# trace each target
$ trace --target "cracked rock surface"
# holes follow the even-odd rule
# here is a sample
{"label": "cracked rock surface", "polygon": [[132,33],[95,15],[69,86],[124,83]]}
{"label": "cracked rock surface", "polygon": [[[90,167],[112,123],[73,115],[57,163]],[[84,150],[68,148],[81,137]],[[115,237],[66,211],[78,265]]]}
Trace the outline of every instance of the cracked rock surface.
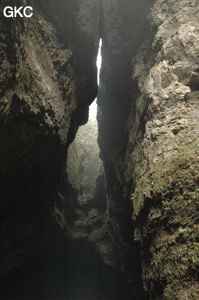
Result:
{"label": "cracked rock surface", "polygon": [[[56,299],[87,300],[134,299],[197,300],[199,290],[198,279],[198,198],[199,66],[199,0],[139,0],[49,0],[19,0],[16,5],[31,5],[34,9],[33,18],[5,18],[0,13],[0,245],[0,298],[5,299]],[[89,106],[96,97],[98,89],[98,132],[96,123],[88,122],[87,129],[80,127],[88,121]],[[96,60],[100,37],[102,40],[102,66],[98,88]],[[0,10],[11,3],[7,0],[1,0]],[[99,149],[96,142],[98,135]]]}

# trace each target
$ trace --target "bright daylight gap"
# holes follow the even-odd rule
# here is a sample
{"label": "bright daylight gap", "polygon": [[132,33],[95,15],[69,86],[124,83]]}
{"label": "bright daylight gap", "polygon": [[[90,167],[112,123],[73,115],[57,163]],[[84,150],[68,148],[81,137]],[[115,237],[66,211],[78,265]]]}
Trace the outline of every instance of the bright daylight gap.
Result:
{"label": "bright daylight gap", "polygon": [[[97,80],[99,86],[99,80],[101,65],[102,61],[101,52],[102,41],[100,38],[99,47],[98,54],[96,63],[97,67]],[[89,120],[96,120],[97,114],[97,105],[96,100],[97,100],[96,98],[90,106],[89,109]]]}

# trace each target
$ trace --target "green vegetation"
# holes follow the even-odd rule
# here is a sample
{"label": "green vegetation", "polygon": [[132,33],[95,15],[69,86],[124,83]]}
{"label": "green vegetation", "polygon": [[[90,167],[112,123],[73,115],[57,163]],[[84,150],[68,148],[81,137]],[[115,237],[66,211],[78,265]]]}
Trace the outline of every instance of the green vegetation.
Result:
{"label": "green vegetation", "polygon": [[31,34],[35,35],[36,38],[38,38],[40,34],[41,21],[43,18],[42,13],[40,12],[35,8],[34,7],[34,12],[32,17],[30,18],[26,18],[25,20],[27,24],[26,31],[27,37],[29,34],[33,35]]}
{"label": "green vegetation", "polygon": [[[197,299],[199,292],[198,276],[199,276],[199,208],[199,139],[193,143],[187,146],[182,147],[178,154],[154,166],[153,170],[144,175],[139,181],[132,198],[135,211],[135,216],[139,216],[142,223],[143,233],[143,255],[150,258],[144,268],[148,270],[147,275],[143,275],[146,282],[152,282],[153,287],[151,291],[152,295],[156,295],[155,287],[159,287],[162,291],[162,299],[173,300]],[[157,210],[161,212],[158,215]]]}
{"label": "green vegetation", "polygon": [[139,177],[141,170],[141,165],[142,153],[142,149],[141,145],[139,145],[135,147],[134,150],[131,155],[132,157],[133,165],[134,163],[133,178],[134,180]]}
{"label": "green vegetation", "polygon": [[32,79],[32,73],[30,68],[28,64],[27,63],[23,63],[20,71],[19,80],[18,91],[19,93],[28,92],[30,88]]}

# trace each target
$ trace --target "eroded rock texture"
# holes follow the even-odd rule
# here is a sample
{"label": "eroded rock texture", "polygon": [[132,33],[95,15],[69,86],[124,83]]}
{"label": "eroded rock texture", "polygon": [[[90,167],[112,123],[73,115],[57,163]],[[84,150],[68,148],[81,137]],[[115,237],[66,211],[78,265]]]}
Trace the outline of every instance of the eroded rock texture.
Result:
{"label": "eroded rock texture", "polygon": [[[98,299],[103,300],[152,299],[197,299],[199,291],[198,280],[198,149],[199,49],[198,0],[189,1],[159,0],[62,0],[58,1],[34,0],[19,0],[16,5],[32,5],[34,9],[34,18],[5,18],[0,14],[0,202],[1,215],[0,220],[1,261],[0,265],[1,283],[0,295],[2,299],[68,299],[79,300]],[[97,81],[96,58],[100,38],[102,38],[102,67],[98,98],[99,145],[101,161],[98,156],[98,147],[92,140],[98,135],[89,122],[86,135],[80,130],[74,144],[67,150],[75,137],[79,126],[85,124],[88,118],[88,107],[97,95]],[[6,0],[1,0],[0,9],[11,4]]]}
{"label": "eroded rock texture", "polygon": [[[80,127],[75,139],[68,149],[68,156],[65,170],[63,172],[58,197],[54,211],[54,215],[60,227],[64,230],[68,246],[71,252],[69,256],[71,257],[69,262],[70,282],[69,294],[76,299],[83,299],[88,297],[96,299],[129,299],[129,293],[126,280],[122,275],[120,268],[118,265],[119,253],[117,246],[119,244],[118,240],[121,239],[120,232],[108,231],[107,225],[110,221],[105,184],[104,171],[102,162],[99,156],[100,152],[97,142],[97,122],[90,119],[85,126]],[[119,229],[117,225],[114,230]]]}
{"label": "eroded rock texture", "polygon": [[120,283],[115,281],[120,292],[118,295],[108,297],[113,297],[129,299],[138,295],[141,291],[135,285],[135,281],[132,274],[132,256],[130,250],[131,248],[125,240],[119,223],[116,217],[112,212],[111,203],[106,192],[106,186],[102,162],[99,156],[100,152],[97,142],[97,121],[89,121],[86,125],[80,128],[73,143],[69,147],[68,151],[67,168],[63,174],[59,197],[65,197],[66,208],[59,211],[63,213],[66,230],[66,234],[70,240],[79,243],[83,237],[86,244],[93,243],[96,252],[100,254],[105,264],[112,268],[112,273],[116,276],[120,275]]}
{"label": "eroded rock texture", "polygon": [[[9,5],[9,1],[2,1],[0,18],[1,30],[1,53],[0,94],[1,98],[0,107],[1,120],[0,139],[1,148],[0,153],[1,242],[1,264],[0,271],[2,276],[9,276],[5,284],[3,280],[2,297],[30,298],[45,297],[46,288],[41,296],[36,290],[34,281],[39,281],[40,274],[38,264],[45,265],[45,256],[48,244],[51,252],[58,256],[55,248],[50,246],[54,236],[59,235],[52,213],[57,194],[61,171],[66,158],[67,147],[74,138],[79,125],[87,121],[88,116],[88,106],[94,99],[97,91],[95,58],[97,54],[97,45],[87,28],[84,33],[84,41],[93,54],[85,57],[85,61],[78,70],[79,60],[83,61],[84,53],[80,59],[75,51],[81,53],[81,49],[75,44],[80,42],[84,29],[78,22],[78,15],[82,9],[80,3],[72,4],[73,10],[77,15],[71,14],[70,7],[70,1],[61,4],[60,6],[53,1],[49,2],[49,11],[45,10],[48,4],[41,1],[18,1],[17,5],[32,5],[34,9],[34,16],[28,19],[17,18],[5,19],[2,13],[3,6]],[[64,11],[64,20],[70,20],[71,24],[80,25],[75,29],[76,35],[72,34],[72,28],[63,36],[63,31],[66,25],[61,18]],[[34,268],[33,275],[28,275],[28,269],[32,267],[33,253],[35,252],[38,259],[40,249],[42,252],[41,257]],[[31,289],[26,280],[32,281],[34,292],[31,296]],[[22,276],[20,282],[14,287],[15,278]],[[52,276],[52,266],[46,269]],[[29,288],[23,289],[23,279]],[[15,275],[12,282],[12,273],[18,270]],[[97,32],[93,38],[99,40]],[[24,264],[22,271],[17,268]],[[54,298],[58,297],[55,290]],[[86,46],[81,48],[86,52]],[[76,41],[71,40],[75,35]],[[86,39],[92,40],[87,44]],[[52,229],[52,236],[48,236]],[[63,243],[58,239],[58,243]],[[47,259],[49,264],[51,259]]]}
{"label": "eroded rock texture", "polygon": [[26,239],[39,226],[44,215],[48,212],[56,194],[56,187],[58,183],[62,161],[65,155],[67,138],[72,112],[76,109],[75,82],[72,78],[74,73],[69,62],[72,54],[71,50],[60,45],[55,35],[55,27],[43,18],[36,9],[32,20],[18,19],[7,20],[1,16],[1,106],[0,110],[1,116],[1,164],[1,214],[2,234],[4,238],[2,250],[3,267],[0,272],[6,272],[20,261]]}
{"label": "eroded rock texture", "polygon": [[133,217],[136,228],[134,238],[140,241],[142,248],[142,272],[144,286],[151,294],[151,299],[194,299],[198,297],[199,286],[197,278],[198,262],[198,204],[199,197],[198,190],[198,141],[199,124],[198,97],[198,58],[199,52],[198,36],[199,32],[198,15],[198,1],[181,1],[177,3],[173,1],[156,1],[148,17],[151,25],[151,33],[141,46],[133,60],[133,79],[138,88],[134,92],[134,106],[128,120],[129,140],[126,158],[126,165],[130,167],[125,170],[126,179],[133,174],[133,180],[134,192],[132,196],[133,204]]}

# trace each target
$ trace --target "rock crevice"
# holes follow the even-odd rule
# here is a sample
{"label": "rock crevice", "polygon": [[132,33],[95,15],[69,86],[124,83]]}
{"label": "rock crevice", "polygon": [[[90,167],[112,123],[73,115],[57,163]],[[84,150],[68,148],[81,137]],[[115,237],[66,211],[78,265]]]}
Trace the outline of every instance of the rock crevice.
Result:
{"label": "rock crevice", "polygon": [[[102,299],[107,300],[148,299],[152,300],[165,299],[195,300],[198,296],[198,195],[198,151],[199,47],[198,1],[146,0],[59,0],[19,0],[18,5],[33,5],[34,13],[33,18],[6,18],[0,13],[0,237],[1,247],[0,251],[1,299]],[[98,125],[89,121],[85,128],[80,127],[88,121],[89,106],[96,97],[98,91]],[[102,41],[102,67],[98,89],[96,59],[100,37]],[[1,0],[0,9],[9,4],[9,0]],[[98,129],[98,146],[96,142]]]}

